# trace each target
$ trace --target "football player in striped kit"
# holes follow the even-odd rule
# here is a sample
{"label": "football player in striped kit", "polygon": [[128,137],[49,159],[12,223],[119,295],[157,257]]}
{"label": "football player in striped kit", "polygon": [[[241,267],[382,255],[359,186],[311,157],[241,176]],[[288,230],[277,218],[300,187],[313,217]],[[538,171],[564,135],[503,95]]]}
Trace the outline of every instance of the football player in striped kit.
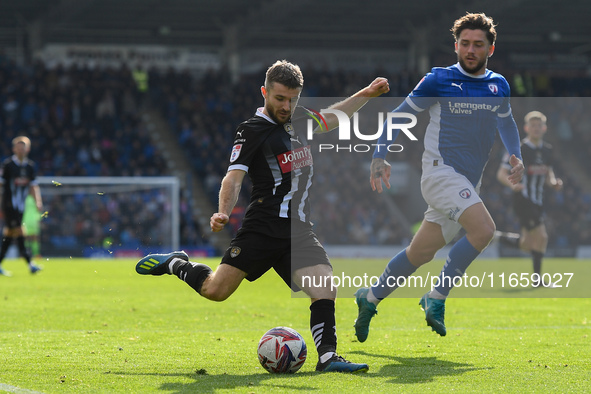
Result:
{"label": "football player in striped kit", "polygon": [[[562,180],[556,177],[553,169],[552,146],[543,140],[547,130],[547,117],[539,111],[530,111],[524,118],[524,130],[527,137],[521,141],[522,156],[526,170],[521,183],[513,184],[508,181],[510,166],[506,155],[497,172],[497,180],[513,190],[513,210],[519,221],[521,228],[521,233],[502,232],[498,231],[496,235],[503,244],[515,247],[531,253],[533,264],[533,272],[541,276],[542,261],[547,247],[548,237],[544,220],[543,195],[545,186],[549,186],[556,190],[560,190],[563,184]],[[534,282],[534,287],[546,286],[551,287],[553,283],[544,283],[540,280]]]}
{"label": "football player in striped kit", "polygon": [[[264,106],[258,109],[253,117],[238,126],[230,156],[230,164],[221,186],[218,211],[210,218],[211,231],[217,232],[223,229],[237,200],[244,177],[247,173],[252,183],[251,202],[243,218],[242,226],[226,251],[218,268],[214,271],[204,264],[190,262],[186,252],[174,252],[167,254],[151,254],[140,260],[136,266],[136,272],[145,275],[175,274],[203,297],[215,301],[223,301],[233,294],[243,280],[254,281],[272,268],[295,291],[303,290],[311,299],[310,327],[319,356],[316,370],[326,372],[365,372],[369,368],[367,364],[349,362],[336,353],[337,341],[335,321],[335,307],[336,289],[329,285],[319,286],[304,282],[303,277],[315,277],[314,283],[320,284],[323,278],[332,278],[332,267],[325,251],[312,230],[310,219],[309,194],[314,173],[311,148],[306,139],[306,122],[308,117],[298,113],[306,109],[296,106],[303,86],[303,76],[298,66],[286,61],[278,61],[269,68],[261,92],[264,98]],[[350,116],[369,100],[389,91],[388,81],[384,78],[376,78],[372,83],[352,96],[330,107],[344,112]],[[327,131],[337,126],[337,119],[327,116]]]}
{"label": "football player in striped kit", "polygon": [[[28,158],[31,146],[31,140],[25,136],[20,136],[13,139],[13,155],[5,160],[2,165],[2,176],[0,180],[2,187],[1,204],[5,222],[0,250],[0,263],[2,262],[12,242],[16,242],[20,255],[25,259],[32,274],[36,273],[42,269],[32,261],[29,251],[25,248],[25,236],[22,223],[26,197],[31,194],[39,211],[42,212],[42,200],[39,186],[36,179],[35,163]],[[0,275],[10,276],[11,275],[0,267]]]}

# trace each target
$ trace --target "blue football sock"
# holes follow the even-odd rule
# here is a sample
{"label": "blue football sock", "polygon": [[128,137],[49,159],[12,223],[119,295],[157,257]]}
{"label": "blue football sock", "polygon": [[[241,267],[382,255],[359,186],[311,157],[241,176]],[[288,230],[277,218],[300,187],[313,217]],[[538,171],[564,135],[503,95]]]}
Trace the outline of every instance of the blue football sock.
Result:
{"label": "blue football sock", "polygon": [[407,256],[406,249],[397,254],[388,264],[376,284],[372,286],[371,290],[374,296],[379,300],[386,298],[389,295],[398,287],[397,282],[402,284],[402,278],[406,278],[419,268],[411,264]]}
{"label": "blue football sock", "polygon": [[467,239],[465,235],[451,248],[446,262],[439,276],[438,284],[434,288],[438,293],[446,297],[454,286],[457,277],[462,277],[464,274],[467,268],[480,253],[480,252],[473,247]]}

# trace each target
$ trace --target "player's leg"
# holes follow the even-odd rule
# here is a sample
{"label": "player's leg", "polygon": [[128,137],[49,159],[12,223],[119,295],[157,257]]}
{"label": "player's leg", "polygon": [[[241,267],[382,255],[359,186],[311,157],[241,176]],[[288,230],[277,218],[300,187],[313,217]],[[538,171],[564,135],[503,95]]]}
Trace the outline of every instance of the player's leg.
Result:
{"label": "player's leg", "polygon": [[291,253],[286,254],[281,265],[275,268],[278,274],[289,284],[293,279],[293,284],[303,291],[311,298],[310,313],[310,327],[319,358],[316,368],[317,371],[328,372],[344,372],[348,373],[361,372],[366,372],[369,368],[367,364],[352,363],[337,354],[337,344],[335,310],[335,302],[337,291],[332,285],[331,280],[333,273],[328,257],[313,233],[308,237],[302,240],[294,240],[291,249]]}
{"label": "player's leg", "polygon": [[428,325],[441,336],[447,335],[444,321],[445,309],[445,301],[455,283],[465,272],[467,268],[472,262],[490,242],[493,238],[495,233],[495,225],[489,213],[479,197],[475,188],[462,176],[456,173],[450,173],[440,182],[431,182],[432,193],[431,198],[438,208],[439,217],[434,214],[432,220],[440,224],[445,241],[450,242],[462,226],[466,231],[466,235],[453,245],[449,253],[436,285],[433,289],[422,297],[419,303],[425,312],[425,317]]}
{"label": "player's leg", "polygon": [[482,201],[467,208],[461,215],[458,221],[466,231],[466,235],[459,240],[451,249],[441,273],[437,284],[428,297],[436,299],[445,299],[453,287],[456,280],[464,274],[467,268],[472,262],[488,245],[494,237],[495,231],[495,225],[488,211]]}
{"label": "player's leg", "polygon": [[20,256],[24,258],[28,266],[31,273],[34,274],[41,270],[41,267],[38,266],[32,261],[31,256],[25,245],[25,237],[22,226],[19,226],[12,229],[12,234],[16,241],[17,246],[20,254]]}
{"label": "player's leg", "polygon": [[246,275],[244,271],[226,264],[220,264],[215,272],[206,264],[191,262],[187,254],[183,250],[166,254],[151,254],[146,256],[139,261],[136,266],[136,272],[145,275],[151,275],[158,276],[166,274],[174,275],[186,283],[202,296],[213,301],[222,301],[228,298],[238,287]]}
{"label": "player's leg", "polygon": [[529,221],[530,214],[529,214],[531,202],[519,193],[513,193],[512,200],[513,211],[519,222],[522,228],[521,233],[495,231],[495,237],[498,238],[501,244],[507,246],[518,249],[526,250],[528,242],[527,235],[527,228]]}
{"label": "player's leg", "polygon": [[3,228],[2,239],[2,243],[0,249],[0,263],[2,262],[6,255],[9,247],[12,244],[13,238],[11,234],[7,228]]}
{"label": "player's leg", "polygon": [[141,274],[161,275],[166,274],[174,274],[189,285],[198,293],[208,299],[215,301],[222,301],[228,298],[238,287],[245,277],[250,281],[256,280],[273,266],[285,250],[285,248],[289,249],[289,239],[273,239],[265,235],[248,231],[243,227],[232,241],[222,257],[221,263],[215,271],[205,264],[190,262],[186,252],[174,252],[167,254],[154,254],[146,256],[137,263],[136,271]]}
{"label": "player's leg", "polygon": [[40,230],[40,225],[39,220],[30,219],[23,222],[23,228],[25,236],[25,245],[30,252],[33,258],[39,258],[40,256],[39,236]]}
{"label": "player's leg", "polygon": [[[9,248],[13,240],[13,239],[9,234],[8,228],[4,227],[2,234],[2,240],[0,248],[0,264],[1,264],[4,259]],[[0,275],[5,276],[11,276],[11,274],[7,271],[3,269],[0,265]]]}
{"label": "player's leg", "polygon": [[503,245],[518,249],[520,248],[524,240],[522,234],[511,232],[495,231],[495,238],[499,239],[500,243]]}
{"label": "player's leg", "polygon": [[[541,224],[528,232],[531,240],[531,251],[533,267],[533,272],[537,274],[541,277],[542,273],[542,261],[545,254],[547,248],[548,238],[546,228],[544,223]],[[536,287],[543,285],[548,286],[552,286],[551,283],[542,284],[541,278]]]}
{"label": "player's leg", "polygon": [[358,308],[358,316],[355,322],[355,334],[360,342],[365,342],[369,333],[369,325],[371,320],[377,313],[377,306],[382,300],[395,291],[402,278],[406,278],[416,271],[418,267],[432,260],[436,252],[446,244],[441,228],[439,224],[423,220],[422,224],[410,243],[409,247],[399,253],[390,260],[377,282],[368,289],[360,289],[355,293],[356,301]]}
{"label": "player's leg", "polygon": [[199,294],[208,299],[214,301],[223,301],[233,294],[247,275],[247,273],[233,266],[222,263],[218,267],[214,272],[207,276],[202,285]]}

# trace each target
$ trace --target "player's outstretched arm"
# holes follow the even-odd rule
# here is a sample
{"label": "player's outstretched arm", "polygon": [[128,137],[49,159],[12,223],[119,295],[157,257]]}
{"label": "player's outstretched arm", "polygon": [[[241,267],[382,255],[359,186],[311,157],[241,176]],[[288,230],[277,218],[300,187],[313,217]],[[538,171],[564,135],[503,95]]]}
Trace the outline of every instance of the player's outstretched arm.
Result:
{"label": "player's outstretched arm", "polygon": [[[364,106],[371,98],[380,96],[390,91],[388,80],[382,77],[378,77],[367,86],[348,98],[329,107],[328,109],[335,109],[346,113],[348,117],[354,116],[352,115]],[[338,119],[336,115],[328,113],[324,116],[328,129],[324,130],[317,129],[315,132],[322,133],[332,130],[338,126]]]}
{"label": "player's outstretched arm", "polygon": [[37,185],[32,185],[30,188],[30,193],[33,197],[35,201],[36,205],[37,208],[40,213],[43,213],[43,205],[41,196],[40,187]]}
{"label": "player's outstretched arm", "polygon": [[222,181],[219,197],[219,203],[218,212],[213,214],[210,220],[210,227],[213,232],[220,232],[229,221],[229,217],[238,199],[242,183],[246,172],[241,170],[230,170],[226,175]]}
{"label": "player's outstretched arm", "polygon": [[373,191],[377,191],[379,193],[383,192],[382,183],[383,182],[389,190],[390,187],[389,179],[391,174],[391,165],[385,160],[381,158],[373,158],[370,169],[370,183]]}
{"label": "player's outstretched arm", "polygon": [[557,191],[561,190],[563,186],[563,182],[562,179],[556,177],[552,167],[550,167],[548,172],[548,176],[546,177],[546,181],[547,185],[553,188]]}

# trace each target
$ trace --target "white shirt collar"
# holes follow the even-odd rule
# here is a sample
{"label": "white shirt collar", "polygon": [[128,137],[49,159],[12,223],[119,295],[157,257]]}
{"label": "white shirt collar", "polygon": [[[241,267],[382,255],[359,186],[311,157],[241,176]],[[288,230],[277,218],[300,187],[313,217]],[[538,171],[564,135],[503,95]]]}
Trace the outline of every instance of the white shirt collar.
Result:
{"label": "white shirt collar", "polygon": [[457,65],[456,66],[461,73],[469,77],[474,78],[485,78],[487,74],[488,69],[485,69],[485,70],[484,74],[480,75],[476,75],[469,73],[465,70],[462,67],[459,62],[455,64]]}
{"label": "white shirt collar", "polygon": [[256,115],[262,117],[268,121],[274,124],[278,124],[268,116],[267,115],[263,113],[264,108],[263,107],[259,107],[258,109],[257,107]]}

